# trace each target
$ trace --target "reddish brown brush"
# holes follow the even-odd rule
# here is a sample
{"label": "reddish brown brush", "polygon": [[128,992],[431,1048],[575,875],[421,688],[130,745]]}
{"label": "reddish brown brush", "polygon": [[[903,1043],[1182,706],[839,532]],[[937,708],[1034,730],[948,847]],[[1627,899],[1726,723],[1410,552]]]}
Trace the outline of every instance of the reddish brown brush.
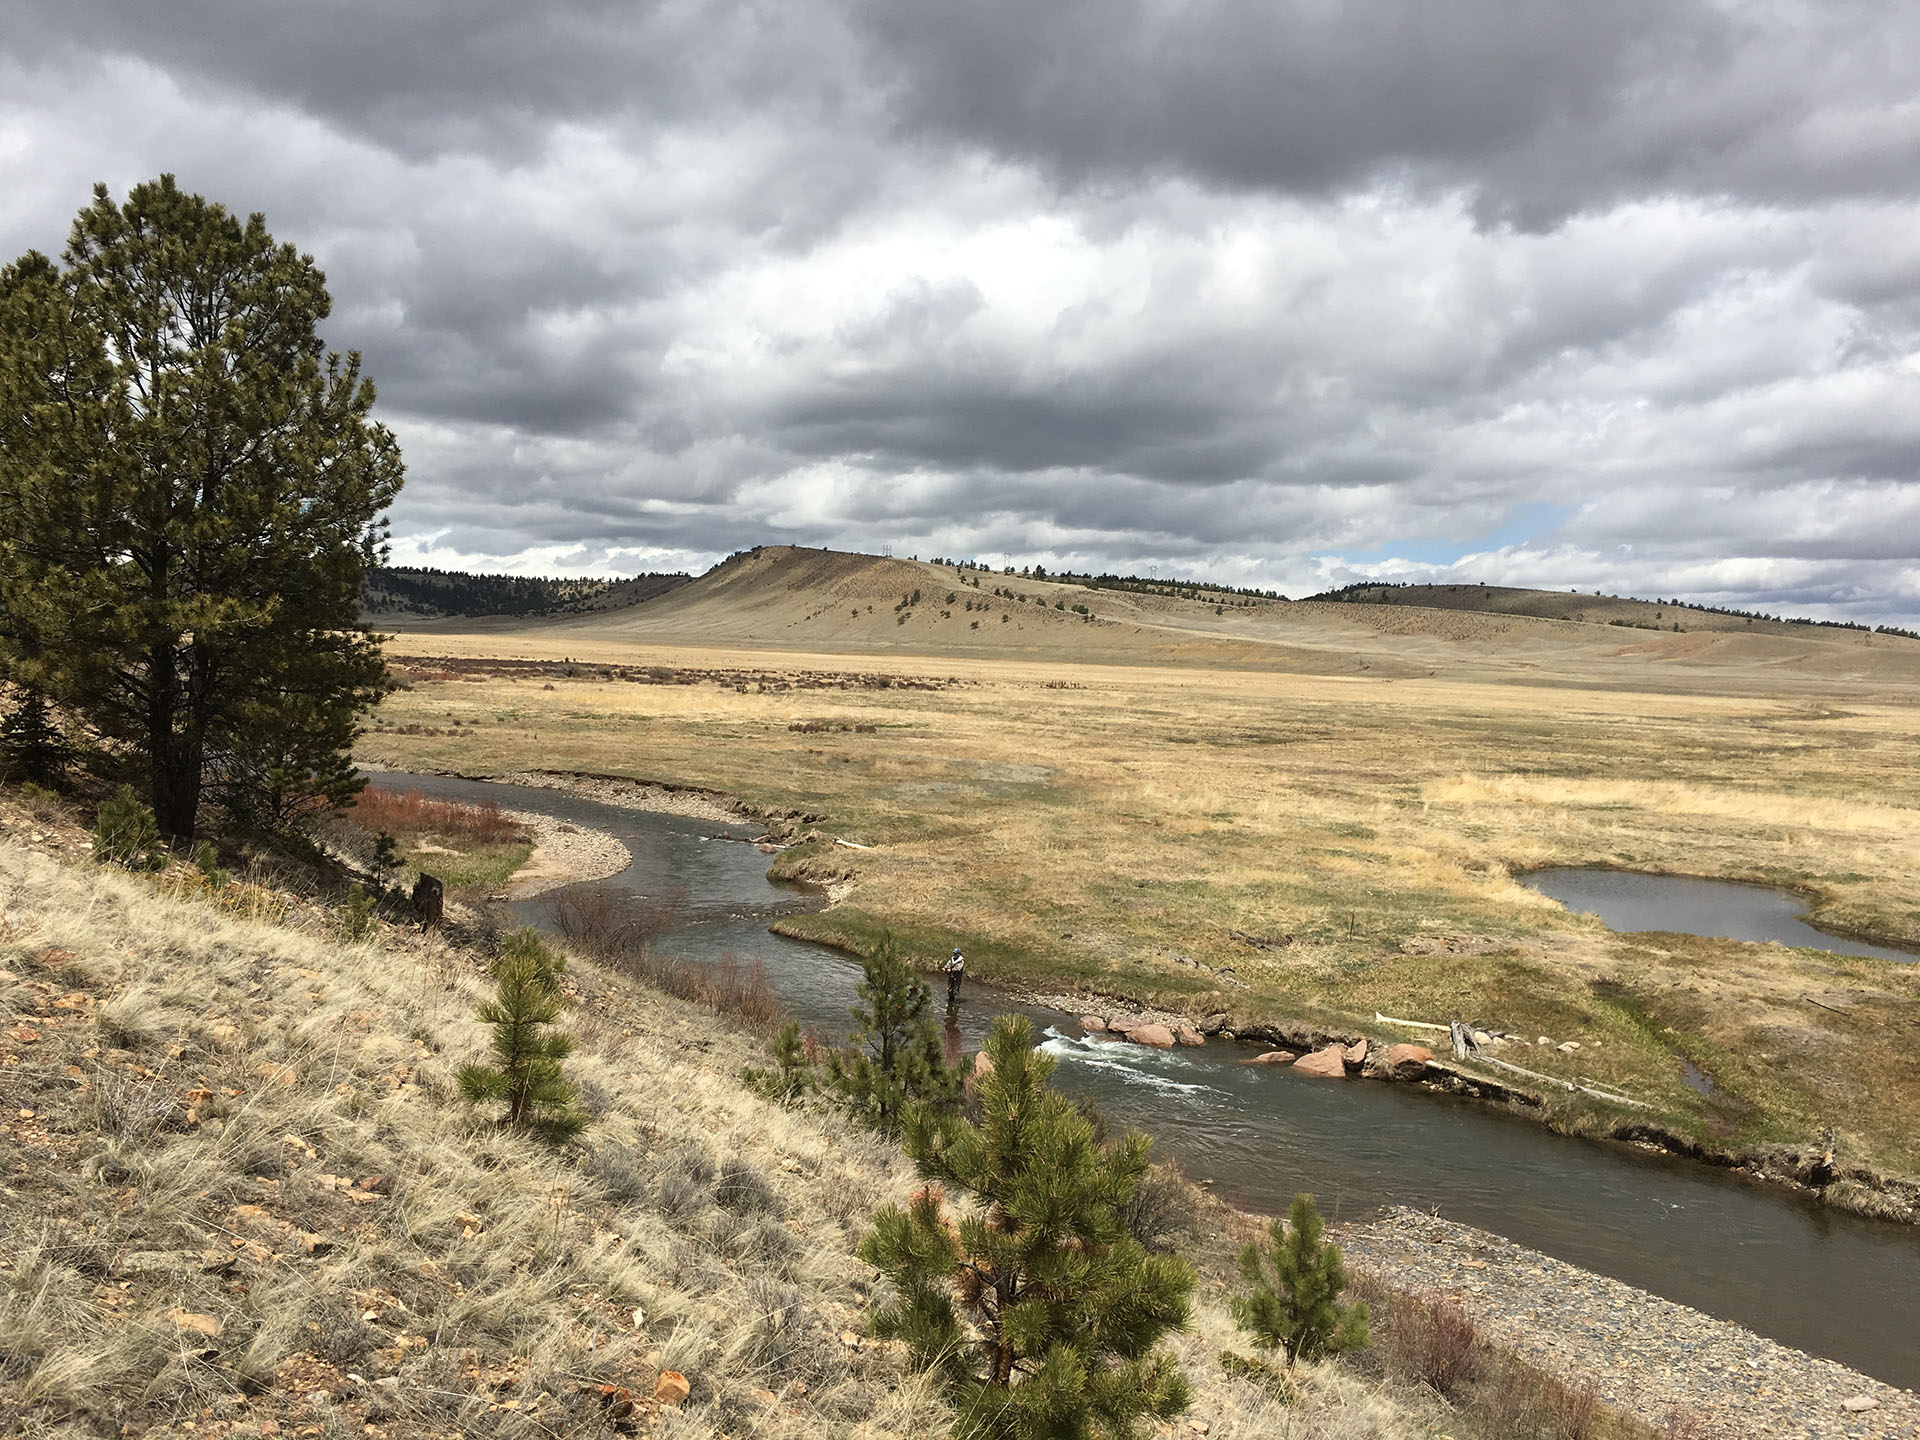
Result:
{"label": "reddish brown brush", "polygon": [[785,1018],[761,959],[744,962],[729,953],[712,962],[687,960],[660,953],[653,943],[677,921],[686,903],[684,890],[624,903],[611,891],[573,887],[554,894],[547,906],[556,926],[571,948],[593,957],[656,988],[743,1021],[747,1029],[768,1035],[777,1030]]}
{"label": "reddish brown brush", "polygon": [[416,788],[402,792],[370,785],[356,798],[348,813],[353,822],[371,833],[385,832],[399,837],[431,834],[447,838],[456,838],[479,844],[505,844],[525,839],[525,830],[493,801],[474,804],[427,799]]}

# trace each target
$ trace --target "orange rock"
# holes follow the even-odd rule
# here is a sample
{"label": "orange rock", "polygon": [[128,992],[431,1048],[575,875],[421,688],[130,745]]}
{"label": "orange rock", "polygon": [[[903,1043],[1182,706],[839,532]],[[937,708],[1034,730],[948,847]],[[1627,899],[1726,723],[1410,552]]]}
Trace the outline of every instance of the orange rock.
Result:
{"label": "orange rock", "polygon": [[1347,1068],[1356,1070],[1364,1066],[1369,1048],[1369,1043],[1364,1037],[1343,1050],[1343,1060]]}
{"label": "orange rock", "polygon": [[1246,1063],[1266,1065],[1283,1065],[1292,1063],[1295,1057],[1291,1051],[1277,1050],[1263,1053]]}
{"label": "orange rock", "polygon": [[1300,1058],[1293,1067],[1296,1072],[1324,1078],[1344,1078],[1346,1070],[1342,1046],[1330,1046]]}
{"label": "orange rock", "polygon": [[1082,1030],[1091,1033],[1105,1032],[1108,1028],[1107,1023],[1104,1018],[1092,1015],[1084,1015],[1079,1018],[1079,1024]]}
{"label": "orange rock", "polygon": [[690,1384],[684,1375],[679,1372],[670,1370],[662,1372],[658,1379],[653,1395],[655,1401],[671,1408],[678,1407],[690,1397]]}
{"label": "orange rock", "polygon": [[1175,1030],[1175,1040],[1180,1046],[1189,1047],[1197,1047],[1204,1046],[1206,1042],[1203,1034],[1191,1026],[1181,1026]]}
{"label": "orange rock", "polygon": [[1413,1079],[1421,1076],[1433,1058],[1432,1052],[1425,1046],[1403,1043],[1390,1046],[1382,1057],[1381,1067],[1386,1074],[1398,1079]]}
{"label": "orange rock", "polygon": [[1175,1041],[1172,1032],[1165,1026],[1157,1024],[1149,1024],[1136,1027],[1127,1033],[1127,1038],[1132,1042],[1157,1048],[1173,1048]]}
{"label": "orange rock", "polygon": [[224,1328],[221,1320],[211,1315],[191,1312],[177,1306],[162,1312],[161,1318],[171,1323],[178,1329],[188,1331],[211,1338],[218,1337]]}

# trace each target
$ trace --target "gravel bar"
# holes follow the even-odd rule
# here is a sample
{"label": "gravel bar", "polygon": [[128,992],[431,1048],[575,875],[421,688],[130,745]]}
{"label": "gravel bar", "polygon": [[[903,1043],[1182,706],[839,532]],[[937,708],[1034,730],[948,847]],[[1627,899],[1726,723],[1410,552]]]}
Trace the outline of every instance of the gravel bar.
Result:
{"label": "gravel bar", "polygon": [[1657,1425],[1677,1411],[1692,1412],[1727,1437],[1794,1437],[1798,1440],[1920,1440],[1920,1398],[1829,1361],[1775,1343],[1736,1325],[1530,1250],[1493,1234],[1402,1207],[1393,1207],[1373,1221],[1342,1226],[1337,1237],[1353,1269],[1399,1291],[1438,1291],[1458,1299],[1489,1338],[1537,1367],[1578,1384],[1591,1378],[1609,1404]]}

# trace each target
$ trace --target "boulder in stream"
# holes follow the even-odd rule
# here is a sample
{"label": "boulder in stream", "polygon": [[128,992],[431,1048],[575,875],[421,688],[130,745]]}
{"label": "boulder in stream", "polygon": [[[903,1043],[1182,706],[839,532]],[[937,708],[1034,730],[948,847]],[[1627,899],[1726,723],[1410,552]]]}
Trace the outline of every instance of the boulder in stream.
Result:
{"label": "boulder in stream", "polygon": [[1104,1018],[1093,1015],[1081,1015],[1078,1021],[1080,1028],[1086,1033],[1099,1033],[1107,1031],[1109,1027]]}
{"label": "boulder in stream", "polygon": [[1403,1043],[1390,1046],[1381,1061],[1381,1071],[1390,1078],[1407,1080],[1421,1078],[1433,1058],[1431,1050],[1424,1046]]}
{"label": "boulder in stream", "polygon": [[1344,1078],[1346,1073],[1343,1047],[1334,1045],[1301,1057],[1293,1067],[1299,1073],[1325,1078]]}
{"label": "boulder in stream", "polygon": [[1156,1024],[1144,1024],[1132,1028],[1127,1034],[1127,1038],[1132,1042],[1157,1048],[1172,1048],[1176,1042],[1172,1033],[1166,1026]]}
{"label": "boulder in stream", "polygon": [[1244,1063],[1266,1065],[1283,1065],[1292,1063],[1295,1058],[1294,1053],[1284,1050],[1277,1050],[1263,1053]]}
{"label": "boulder in stream", "polygon": [[1360,1070],[1364,1065],[1368,1056],[1369,1042],[1365,1037],[1345,1047],[1342,1053],[1343,1062],[1349,1070]]}

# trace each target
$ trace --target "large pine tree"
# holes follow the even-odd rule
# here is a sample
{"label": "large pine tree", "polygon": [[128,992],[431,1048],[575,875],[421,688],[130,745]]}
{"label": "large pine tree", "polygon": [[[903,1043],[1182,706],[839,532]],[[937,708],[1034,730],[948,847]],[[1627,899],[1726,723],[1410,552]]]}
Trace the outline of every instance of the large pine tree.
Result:
{"label": "large pine tree", "polygon": [[[1147,1420],[1172,1418],[1187,1404],[1188,1389],[1171,1354],[1158,1348],[1165,1335],[1185,1324],[1195,1274],[1183,1259],[1149,1254],[1132,1238],[1118,1212],[1147,1171],[1149,1142],[1137,1132],[1104,1150],[1078,1109],[1047,1085],[1056,1062],[1033,1049],[1031,1027],[1023,1017],[1001,1017],[986,1048],[992,1069],[978,1083],[979,1123],[916,1108],[907,1132],[907,1146],[928,1184],[905,1209],[886,1207],[859,1252],[890,1279],[898,1294],[874,1316],[876,1333],[908,1342],[920,1363],[940,1368],[952,1389],[960,1440],[1126,1440]],[[948,1211],[942,1188],[971,1199],[957,1216]]]}
{"label": "large pine tree", "polygon": [[273,240],[259,214],[244,220],[161,177],[114,203],[103,185],[75,221],[60,267],[34,251],[0,272],[0,656],[16,676],[143,757],[155,816],[170,838],[191,835],[204,790],[281,818],[317,798],[342,798],[356,787],[344,760],[358,714],[385,685],[377,639],[358,622],[360,582],[380,551],[381,516],[401,485],[402,465],[392,436],[369,416],[375,396],[354,355],[326,354],[315,328],[331,312],[324,276],[309,257]]}

